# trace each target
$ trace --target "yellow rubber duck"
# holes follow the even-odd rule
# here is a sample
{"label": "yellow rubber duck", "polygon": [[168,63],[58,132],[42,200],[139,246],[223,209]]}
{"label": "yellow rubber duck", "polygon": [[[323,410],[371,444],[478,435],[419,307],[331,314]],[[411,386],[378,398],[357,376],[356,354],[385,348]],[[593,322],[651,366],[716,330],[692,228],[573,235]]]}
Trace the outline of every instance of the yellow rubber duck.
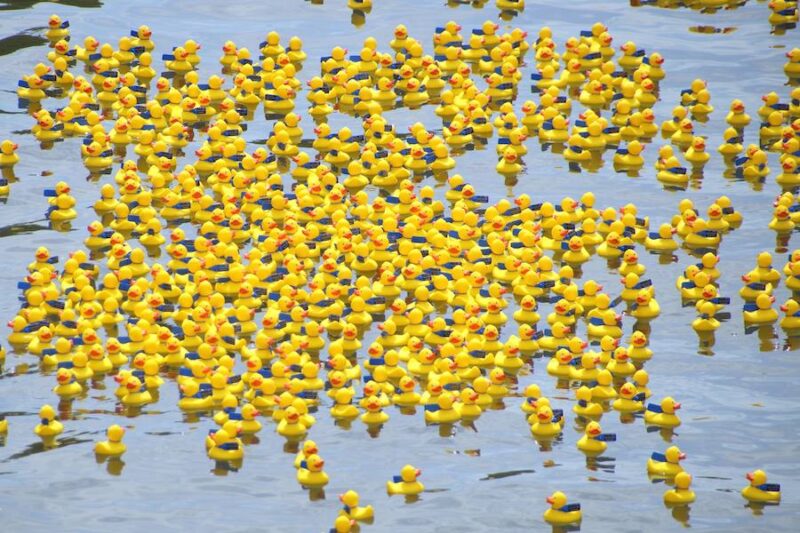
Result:
{"label": "yellow rubber duck", "polygon": [[145,383],[136,376],[132,376],[125,382],[126,391],[125,395],[121,397],[121,401],[124,405],[132,407],[138,407],[153,402],[154,400]]}
{"label": "yellow rubber duck", "polygon": [[302,422],[300,413],[298,411],[294,406],[290,406],[286,409],[285,416],[280,421],[277,426],[276,431],[282,436],[290,438],[300,438],[307,434],[308,430],[307,426]]}
{"label": "yellow rubber duck", "polygon": [[[800,78],[800,48],[796,47],[785,54],[788,59],[787,63],[784,66],[784,72],[789,79],[796,79]],[[795,21],[797,21],[797,8],[795,4]]]}
{"label": "yellow rubber duck", "polygon": [[664,252],[672,252],[678,248],[678,244],[673,237],[675,230],[670,224],[664,223],[659,226],[659,230],[656,232],[650,232],[645,240],[644,245],[649,251]]}
{"label": "yellow rubber duck", "polygon": [[[236,430],[231,428],[230,432],[225,426],[217,430],[210,435],[211,441],[207,453],[210,458],[216,461],[238,461],[243,459],[244,453],[244,448],[241,441],[236,435]],[[236,428],[236,423],[232,420],[231,422]]]}
{"label": "yellow rubber duck", "polygon": [[685,505],[695,501],[695,494],[690,487],[692,479],[691,475],[684,471],[681,471],[675,475],[674,482],[674,488],[666,490],[663,497],[665,505]]}
{"label": "yellow rubber duck", "polygon": [[780,485],[773,483],[767,483],[767,474],[762,470],[759,469],[752,472],[749,472],[745,475],[750,484],[741,490],[742,496],[749,501],[754,502],[776,503],[780,502],[781,496]]}
{"label": "yellow rubber duck", "polygon": [[667,428],[671,428],[679,426],[681,422],[675,411],[680,409],[681,405],[668,396],[662,399],[660,404],[649,403],[645,412],[644,419],[646,424]]}
{"label": "yellow rubber duck", "polygon": [[780,323],[781,328],[785,330],[792,330],[800,328],[800,305],[795,299],[790,299],[780,306],[781,311],[785,314]]}
{"label": "yellow rubber duck", "polygon": [[45,36],[52,44],[62,39],[69,39],[69,30],[70,24],[68,20],[62,20],[60,16],[53,14],[48,18],[47,29],[45,32]]}
{"label": "yellow rubber duck", "polygon": [[653,452],[647,462],[647,471],[649,475],[669,478],[673,478],[679,473],[684,471],[679,462],[683,460],[687,457],[677,446],[671,446],[663,453]]}
{"label": "yellow rubber duck", "polygon": [[603,406],[599,403],[593,401],[592,389],[585,385],[581,385],[575,392],[576,403],[573,407],[573,412],[579,416],[590,419],[602,417],[603,411]]}
{"label": "yellow rubber duck", "polygon": [[34,430],[35,434],[44,440],[53,439],[63,432],[63,425],[56,417],[56,413],[53,407],[48,404],[44,404],[39,410],[40,423],[35,426]]}
{"label": "yellow rubber duck", "polygon": [[607,448],[607,442],[616,440],[616,434],[610,433],[603,433],[600,424],[595,421],[590,421],[585,428],[584,434],[576,443],[577,448],[586,455],[591,457],[596,456],[604,452]]}
{"label": "yellow rubber duck", "polygon": [[580,522],[582,518],[581,509],[581,505],[577,503],[568,504],[567,496],[562,491],[556,491],[546,498],[547,503],[551,506],[544,513],[543,517],[546,522],[553,525],[562,525],[575,524]]}
{"label": "yellow rubber duck", "polygon": [[98,442],[95,444],[94,451],[97,456],[118,457],[125,453],[126,449],[126,445],[122,441],[126,429],[116,424],[107,427],[107,440]]}
{"label": "yellow rubber duck", "polygon": [[459,410],[454,407],[455,402],[457,395],[446,392],[444,392],[437,398],[435,403],[429,403],[425,405],[424,417],[426,422],[430,424],[452,424],[460,419],[460,415]]}
{"label": "yellow rubber duck", "polygon": [[729,112],[726,116],[726,122],[732,127],[738,130],[740,130],[747,126],[751,122],[751,118],[746,112],[744,103],[738,99],[734,99],[731,103]]}
{"label": "yellow rubber duck", "polygon": [[418,479],[421,474],[421,470],[407,463],[401,470],[399,476],[394,476],[392,480],[387,482],[386,487],[389,495],[400,494],[408,496],[415,496],[424,491],[425,487]]}
{"label": "yellow rubber duck", "polygon": [[313,454],[301,461],[296,476],[299,483],[305,487],[324,487],[329,481],[328,475],[323,471],[324,461],[318,454]]}
{"label": "yellow rubber duck", "polygon": [[383,405],[377,396],[372,395],[365,398],[364,405],[366,412],[362,414],[360,418],[363,423],[370,425],[379,425],[389,421],[389,414],[382,410]]}
{"label": "yellow rubber duck", "polygon": [[503,150],[503,156],[497,164],[495,168],[499,174],[505,175],[507,176],[517,174],[522,170],[522,166],[519,162],[519,156],[513,148],[510,147]]}
{"label": "yellow rubber duck", "polygon": [[67,363],[61,363],[56,374],[57,385],[53,388],[53,392],[63,399],[67,400],[83,394],[83,388],[71,370],[72,366],[71,362]]}
{"label": "yellow rubber duck", "polygon": [[0,144],[0,168],[11,168],[19,162],[19,155],[15,152],[19,149],[19,145],[9,140],[3,140]]}
{"label": "yellow rubber duck", "polygon": [[694,137],[690,146],[684,154],[685,159],[692,164],[695,168],[704,166],[710,158],[710,154],[705,151],[705,140],[701,137]]}
{"label": "yellow rubber duck", "polygon": [[778,318],[778,312],[771,307],[775,300],[774,296],[769,295],[765,293],[761,293],[756,298],[754,302],[746,302],[743,308],[743,317],[745,324],[755,324],[757,325],[774,323]]}
{"label": "yellow rubber duck", "polygon": [[340,515],[350,518],[357,521],[371,521],[374,517],[374,511],[372,505],[363,506],[359,506],[359,494],[353,490],[349,490],[344,493],[339,495],[339,501],[343,504],[343,508],[340,511]]}
{"label": "yellow rubber duck", "polygon": [[563,418],[561,414],[556,414],[549,405],[539,405],[535,417],[533,424],[531,426],[531,432],[535,438],[541,438],[545,439],[552,438],[558,435],[562,432],[561,419]]}
{"label": "yellow rubber duck", "polygon": [[771,11],[769,18],[770,24],[774,26],[780,26],[792,24],[798,21],[797,3],[790,0],[773,0],[767,4]]}

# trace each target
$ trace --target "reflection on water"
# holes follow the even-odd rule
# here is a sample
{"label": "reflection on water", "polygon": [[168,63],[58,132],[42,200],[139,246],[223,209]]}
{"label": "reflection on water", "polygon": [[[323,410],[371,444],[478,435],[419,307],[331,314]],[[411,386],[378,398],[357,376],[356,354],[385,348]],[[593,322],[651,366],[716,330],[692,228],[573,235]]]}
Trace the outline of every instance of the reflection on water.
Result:
{"label": "reflection on water", "polygon": [[[0,1],[0,11],[9,10],[21,10],[28,9],[42,3],[52,4],[53,2],[49,0],[11,0],[7,1]],[[104,4],[99,0],[57,0],[58,5],[71,6],[81,8],[99,8]]]}
{"label": "reflection on water", "polygon": [[0,237],[4,237],[12,235],[25,235],[40,231],[49,229],[49,226],[45,226],[34,222],[28,223],[17,223],[6,226],[0,227]]}
{"label": "reflection on water", "polygon": [[58,448],[63,448],[69,446],[91,442],[91,439],[81,439],[74,437],[63,438],[53,437],[48,438],[42,438],[41,441],[30,444],[26,448],[19,452],[11,455],[4,459],[3,462],[10,462],[19,459],[24,458]]}
{"label": "reflection on water", "polygon": [[516,470],[501,472],[491,473],[480,479],[483,480],[488,480],[501,479],[509,477],[516,476],[529,473],[533,473],[536,471],[532,469],[519,469],[521,470]]}
{"label": "reflection on water", "polygon": [[24,48],[39,46],[46,44],[47,40],[40,36],[27,33],[21,33],[0,39],[0,56],[14,53],[15,52]]}

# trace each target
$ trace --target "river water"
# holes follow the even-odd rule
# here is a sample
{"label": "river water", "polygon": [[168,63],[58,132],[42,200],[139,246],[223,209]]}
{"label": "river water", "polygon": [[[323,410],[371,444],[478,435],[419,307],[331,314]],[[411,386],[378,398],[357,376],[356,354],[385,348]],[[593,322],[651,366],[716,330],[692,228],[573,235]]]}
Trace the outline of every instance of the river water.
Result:
{"label": "river water", "polygon": [[[4,531],[186,531],[327,531],[340,506],[336,495],[352,487],[377,510],[373,531],[543,531],[550,528],[541,520],[547,494],[560,489],[583,505],[585,531],[671,531],[687,526],[704,531],[790,531],[800,516],[798,451],[798,341],[771,327],[747,334],[740,317],[739,277],[752,268],[758,251],[773,250],[777,267],[785,262],[786,248],[767,227],[778,188],[774,183],[778,160],[771,154],[772,175],[762,187],[723,177],[724,165],[717,153],[729,102],[740,97],[754,117],[762,95],[775,89],[785,102],[789,91],[782,69],[785,51],[799,42],[797,29],[778,36],[771,32],[766,2],[749,1],[739,8],[711,13],[651,6],[633,7],[624,1],[548,1],[530,2],[524,12],[501,23],[504,31],[519,25],[533,36],[543,24],[551,27],[558,45],[599,19],[608,25],[617,45],[627,40],[664,56],[667,73],[655,111],[660,124],[695,77],[707,79],[716,111],[699,129],[713,154],[702,176],[686,191],[664,190],[651,170],[661,138],[645,149],[646,165],[637,178],[615,173],[609,162],[595,173],[572,173],[561,157],[541,150],[530,140],[526,171],[512,184],[495,174],[494,146],[459,157],[457,170],[492,200],[528,192],[538,202],[595,191],[598,206],[633,203],[657,225],[675,215],[679,199],[689,197],[702,209],[724,193],[745,216],[744,226],[725,236],[720,250],[721,294],[732,297],[731,318],[720,327],[711,346],[701,346],[690,325],[695,310],[683,307],[673,281],[694,258],[679,250],[675,263],[659,264],[657,256],[641,253],[663,313],[652,325],[650,344],[656,355],[647,365],[655,398],[671,395],[683,403],[683,424],[672,438],[688,456],[683,466],[693,474],[697,501],[687,513],[673,513],[662,505],[663,484],[649,481],[644,465],[651,452],[667,447],[659,432],[648,433],[640,421],[625,425],[613,411],[602,418],[603,430],[619,434],[601,462],[590,465],[573,444],[578,436],[569,413],[563,439],[550,450],[540,450],[519,410],[520,398],[507,398],[504,409],[487,413],[474,424],[442,438],[435,426],[424,427],[421,415],[403,416],[392,408],[390,422],[373,438],[357,420],[349,431],[335,426],[323,407],[311,435],[318,443],[331,479],[324,499],[311,500],[295,481],[292,456],[284,451],[284,442],[268,425],[248,451],[242,470],[217,469],[204,453],[203,438],[212,421],[187,419],[176,406],[176,386],[163,386],[160,400],[134,419],[120,417],[109,378],[66,412],[61,447],[44,452],[32,431],[41,404],[54,401],[52,375],[38,372],[33,356],[9,354],[0,381],[0,413],[8,417],[11,428],[0,449],[0,511]],[[338,44],[356,51],[370,34],[386,49],[394,26],[402,22],[427,47],[434,28],[453,18],[468,31],[499,15],[492,1],[473,6],[414,0],[378,0],[367,15],[353,14],[342,1],[173,1],[76,1],[0,3],[0,137],[19,142],[21,158],[9,198],[0,207],[0,243],[4,267],[0,272],[0,318],[10,319],[18,308],[16,283],[24,276],[35,246],[44,245],[60,257],[81,246],[100,184],[87,180],[75,139],[42,151],[29,131],[34,120],[17,106],[16,80],[47,54],[42,29],[52,11],[70,21],[74,43],[89,34],[110,43],[140,24],[150,25],[161,50],[193,37],[203,45],[202,75],[218,71],[217,54],[227,38],[254,50],[269,30],[302,37],[309,57],[300,79],[315,75],[315,60]],[[73,232],[61,233],[48,229],[42,191],[60,178],[71,184],[80,208]],[[763,510],[748,508],[738,492],[746,483],[744,473],[761,467],[783,487],[783,503]],[[428,491],[413,505],[385,494],[384,483],[408,461],[421,469]],[[97,464],[91,446],[114,421],[127,426],[125,465]],[[568,414],[573,394],[557,388],[538,359],[531,374],[520,377],[520,389],[534,381]],[[386,114],[402,130],[416,121],[438,126],[430,106],[414,112],[402,109]],[[617,292],[618,274],[593,260],[583,271]],[[258,121],[246,133],[247,140],[265,139],[269,129]],[[746,142],[757,142],[756,119],[745,134]],[[331,125],[356,124],[352,119],[334,115]],[[779,304],[790,296],[782,285],[776,294]]]}

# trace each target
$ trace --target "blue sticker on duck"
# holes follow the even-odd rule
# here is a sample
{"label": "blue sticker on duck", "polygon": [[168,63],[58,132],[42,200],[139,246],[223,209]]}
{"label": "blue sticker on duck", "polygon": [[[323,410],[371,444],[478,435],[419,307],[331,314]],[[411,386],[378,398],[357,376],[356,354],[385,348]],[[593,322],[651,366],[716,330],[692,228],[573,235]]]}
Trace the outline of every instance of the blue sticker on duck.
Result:
{"label": "blue sticker on duck", "polygon": [[663,413],[663,411],[660,405],[659,404],[649,403],[647,406],[646,410],[655,413]]}

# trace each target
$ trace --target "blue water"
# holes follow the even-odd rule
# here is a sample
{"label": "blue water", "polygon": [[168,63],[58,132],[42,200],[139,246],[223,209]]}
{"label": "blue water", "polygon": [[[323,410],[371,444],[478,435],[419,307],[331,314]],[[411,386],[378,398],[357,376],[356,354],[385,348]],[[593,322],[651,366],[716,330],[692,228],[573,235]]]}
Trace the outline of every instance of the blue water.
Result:
{"label": "blue water", "polygon": [[[534,36],[542,24],[551,27],[560,50],[565,40],[599,19],[608,25],[617,45],[629,40],[665,56],[667,75],[656,110],[659,123],[668,117],[681,91],[696,77],[707,79],[716,111],[707,124],[696,127],[714,153],[701,182],[686,192],[664,191],[651,170],[661,139],[646,148],[647,163],[637,179],[614,173],[609,163],[596,173],[571,174],[561,156],[540,152],[531,140],[526,170],[513,185],[494,173],[494,144],[458,158],[457,170],[491,199],[528,193],[538,202],[595,191],[598,207],[634,202],[656,225],[676,214],[678,200],[689,196],[701,210],[722,193],[746,216],[743,227],[723,237],[721,295],[732,296],[732,318],[717,331],[714,346],[701,348],[690,325],[695,310],[682,308],[673,281],[693,259],[681,250],[675,263],[660,266],[656,257],[641,253],[663,312],[653,323],[649,341],[656,357],[646,364],[655,398],[670,394],[681,402],[683,422],[673,439],[688,456],[683,466],[693,474],[697,501],[686,516],[674,515],[662,505],[663,484],[649,482],[645,469],[646,458],[667,446],[658,433],[647,433],[642,423],[622,424],[614,411],[603,416],[603,430],[619,434],[605,455],[612,459],[591,470],[576,447],[571,413],[561,442],[541,452],[518,408],[519,398],[507,398],[505,410],[487,412],[470,428],[458,426],[453,436],[441,437],[436,427],[425,427],[421,414],[405,416],[390,408],[391,420],[374,439],[357,420],[349,431],[334,426],[324,406],[310,435],[318,444],[331,480],[323,499],[311,502],[294,478],[293,455],[284,452],[284,440],[267,425],[247,451],[243,468],[237,472],[215,470],[202,445],[211,420],[190,421],[176,408],[177,388],[169,382],[162,388],[160,401],[135,418],[125,419],[116,413],[111,379],[61,415],[66,425],[61,447],[44,453],[32,431],[41,404],[54,401],[52,376],[38,373],[31,356],[9,354],[0,381],[0,411],[10,420],[10,430],[0,450],[0,508],[4,531],[184,530],[249,531],[327,531],[340,507],[336,495],[352,487],[377,510],[373,531],[544,531],[545,496],[558,489],[584,505],[584,531],[671,531],[687,525],[703,531],[789,531],[800,516],[798,451],[798,341],[773,328],[746,335],[739,314],[739,276],[752,268],[757,252],[776,249],[775,235],[767,228],[775,195],[776,157],[769,155],[773,174],[762,187],[722,177],[724,165],[716,153],[730,99],[741,98],[754,118],[762,95],[775,89],[785,101],[789,91],[782,70],[786,48],[798,45],[798,31],[771,35],[766,4],[752,1],[739,8],[706,14],[686,9],[632,8],[625,2],[529,2],[525,11],[502,25],[504,31],[518,25]],[[202,76],[217,72],[221,44],[228,39],[254,50],[269,30],[302,37],[309,59],[299,77],[304,81],[316,73],[315,60],[338,44],[357,52],[366,36],[374,35],[385,50],[393,28],[400,21],[428,48],[433,28],[453,18],[467,30],[499,15],[491,2],[481,9],[438,2],[378,0],[362,22],[342,2],[170,2],[133,2],[8,3],[12,9],[0,11],[0,40],[0,66],[0,139],[12,138],[21,145],[16,185],[0,211],[0,238],[5,266],[0,273],[0,317],[11,318],[18,307],[16,287],[36,246],[45,245],[62,257],[81,246],[100,184],[87,181],[75,139],[43,152],[28,131],[34,121],[16,106],[15,81],[43,58],[48,48],[35,40],[52,11],[70,20],[74,43],[89,34],[112,43],[138,24],[150,24],[160,51],[192,37],[203,44]],[[47,205],[40,192],[58,179],[69,181],[82,209],[69,234],[48,230],[42,215]],[[738,492],[746,483],[744,472],[761,467],[783,487],[783,503],[757,513],[747,507]],[[121,472],[95,462],[91,444],[114,422],[126,425],[128,449]],[[385,494],[384,484],[407,462],[421,468],[428,491],[413,505]],[[520,376],[520,390],[533,381],[568,414],[573,394],[557,389],[538,359],[530,375]],[[416,121],[439,126],[431,107],[414,112],[400,109],[386,114],[400,131]],[[584,267],[584,279],[594,277],[616,293],[618,275],[597,260]],[[247,140],[265,139],[270,127],[261,119],[247,131]],[[357,125],[352,118],[332,116],[331,126]],[[689,29],[703,26],[729,29],[724,33],[701,33]],[[746,142],[758,142],[753,125],[745,132]],[[778,303],[790,297],[782,286],[777,292]],[[784,264],[785,252],[775,254],[776,267]]]}

